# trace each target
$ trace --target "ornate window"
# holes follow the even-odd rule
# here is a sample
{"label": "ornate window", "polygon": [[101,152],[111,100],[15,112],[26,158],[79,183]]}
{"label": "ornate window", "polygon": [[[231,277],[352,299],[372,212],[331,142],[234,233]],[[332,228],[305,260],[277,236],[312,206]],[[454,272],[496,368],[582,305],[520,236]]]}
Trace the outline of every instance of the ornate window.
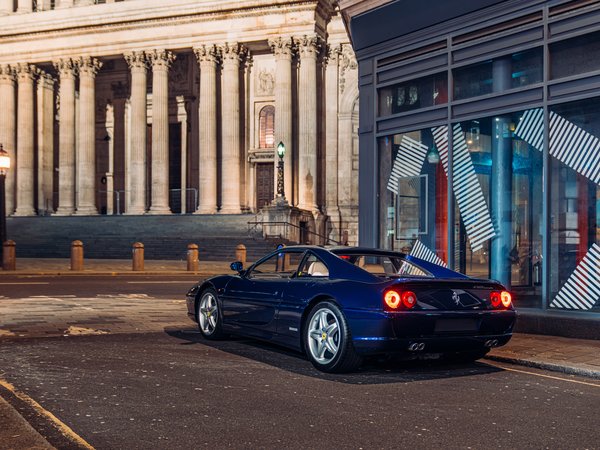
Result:
{"label": "ornate window", "polygon": [[259,148],[274,148],[274,129],[275,107],[272,105],[267,105],[260,110],[259,117]]}

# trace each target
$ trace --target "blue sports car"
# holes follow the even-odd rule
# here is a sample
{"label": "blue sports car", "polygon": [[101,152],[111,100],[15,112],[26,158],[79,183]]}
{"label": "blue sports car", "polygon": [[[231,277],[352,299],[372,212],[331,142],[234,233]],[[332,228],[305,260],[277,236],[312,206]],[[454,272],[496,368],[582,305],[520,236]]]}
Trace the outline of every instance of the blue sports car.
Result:
{"label": "blue sports car", "polygon": [[213,277],[194,286],[187,294],[187,307],[190,318],[198,323],[201,334],[207,339],[220,339],[230,334],[240,335],[270,341],[305,353],[315,367],[324,372],[346,372],[358,369],[364,356],[400,353],[413,357],[425,354],[436,354],[440,357],[470,362],[484,356],[490,348],[506,344],[511,337],[516,314],[512,305],[511,294],[499,282],[471,278],[438,265],[402,253],[371,249],[346,247],[290,246],[275,251],[244,270],[240,261],[230,265],[236,274]]}

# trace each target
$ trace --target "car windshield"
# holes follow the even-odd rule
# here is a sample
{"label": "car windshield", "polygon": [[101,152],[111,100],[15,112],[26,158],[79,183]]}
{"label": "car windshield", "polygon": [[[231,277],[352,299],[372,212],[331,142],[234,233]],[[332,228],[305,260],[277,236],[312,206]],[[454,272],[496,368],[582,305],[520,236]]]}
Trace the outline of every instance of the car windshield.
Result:
{"label": "car windshield", "polygon": [[434,275],[414,263],[408,261],[403,257],[399,255],[359,254],[347,254],[339,253],[337,256],[361,268],[366,271],[375,275],[387,277],[425,277],[430,278]]}

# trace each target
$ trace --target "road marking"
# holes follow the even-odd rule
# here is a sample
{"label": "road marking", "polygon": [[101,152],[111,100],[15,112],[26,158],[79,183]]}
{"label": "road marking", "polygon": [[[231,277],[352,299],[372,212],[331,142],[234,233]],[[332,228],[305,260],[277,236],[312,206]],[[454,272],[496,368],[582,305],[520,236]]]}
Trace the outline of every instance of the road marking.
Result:
{"label": "road marking", "polygon": [[1,282],[0,285],[46,285],[51,284],[48,282]]}
{"label": "road marking", "polygon": [[64,436],[85,448],[90,449],[95,449],[91,445],[53,414],[44,408],[36,401],[23,392],[19,391],[10,383],[0,378],[0,385],[12,393],[18,398],[31,406],[39,413],[53,422],[54,424]]}
{"label": "road marking", "polygon": [[128,284],[187,284],[189,285],[194,283],[190,281],[189,281],[127,281]]}
{"label": "road marking", "polygon": [[531,375],[539,377],[547,378],[562,381],[579,384],[600,388],[600,384],[593,383],[576,380],[537,373],[533,372],[516,369],[508,368],[508,367],[486,361],[486,363],[504,370],[509,371]]}

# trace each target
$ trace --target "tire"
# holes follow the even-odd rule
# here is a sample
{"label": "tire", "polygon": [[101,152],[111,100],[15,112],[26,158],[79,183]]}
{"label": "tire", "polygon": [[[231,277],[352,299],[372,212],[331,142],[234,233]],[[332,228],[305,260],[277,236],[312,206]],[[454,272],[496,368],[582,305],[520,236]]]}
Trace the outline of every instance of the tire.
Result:
{"label": "tire", "polygon": [[357,354],[353,346],[350,330],[343,314],[337,305],[329,301],[324,301],[315,305],[308,315],[303,330],[303,338],[304,348],[308,358],[317,370],[329,373],[341,373],[355,371],[362,364],[362,357]]}
{"label": "tire", "polygon": [[466,351],[460,352],[448,353],[444,354],[443,359],[448,362],[457,363],[471,363],[476,361],[484,357],[490,350],[486,348],[486,349]]}
{"label": "tire", "polygon": [[225,336],[222,330],[222,316],[221,305],[215,290],[211,288],[209,288],[201,292],[197,305],[196,315],[198,320],[198,325],[200,332],[205,339],[212,340],[218,340],[224,338]]}

